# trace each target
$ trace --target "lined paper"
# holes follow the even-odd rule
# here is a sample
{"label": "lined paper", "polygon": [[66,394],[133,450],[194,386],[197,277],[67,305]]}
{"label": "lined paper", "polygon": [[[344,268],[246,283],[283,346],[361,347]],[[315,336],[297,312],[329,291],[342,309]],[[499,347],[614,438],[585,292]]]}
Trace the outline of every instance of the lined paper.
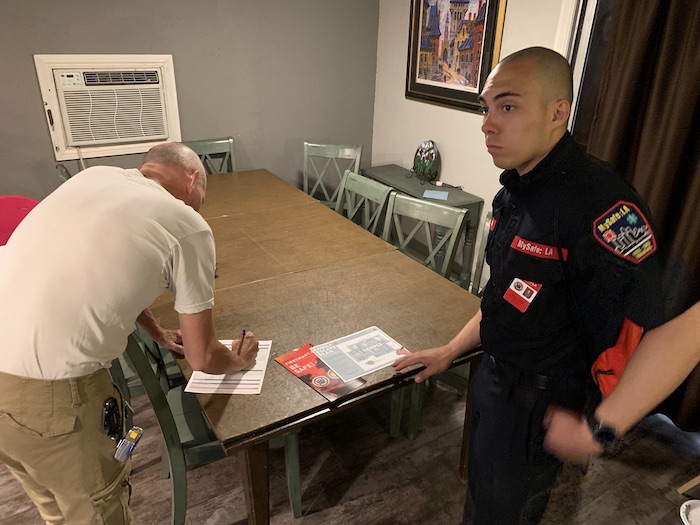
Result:
{"label": "lined paper", "polygon": [[[194,371],[185,388],[185,392],[216,394],[260,394],[271,350],[272,341],[259,341],[259,351],[251,368],[231,374],[212,375],[199,371]],[[220,342],[230,349],[234,340],[221,340]]]}

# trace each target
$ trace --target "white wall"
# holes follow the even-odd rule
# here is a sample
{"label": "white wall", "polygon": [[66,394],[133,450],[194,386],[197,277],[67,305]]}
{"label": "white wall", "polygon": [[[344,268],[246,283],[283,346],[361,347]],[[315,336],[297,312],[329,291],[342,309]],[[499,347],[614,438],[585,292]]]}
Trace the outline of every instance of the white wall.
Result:
{"label": "white wall", "polygon": [[[501,170],[495,167],[485,148],[481,129],[481,115],[469,112],[405,99],[405,90],[410,4],[409,0],[380,0],[376,87],[374,113],[372,165],[397,164],[407,168],[411,167],[415,151],[421,141],[432,138],[440,151],[442,163],[441,180],[483,198],[486,202],[484,213],[489,210],[492,199],[500,187],[498,179]],[[501,53],[502,57],[523,48],[535,45],[554,48],[565,54],[574,0],[508,0]]]}

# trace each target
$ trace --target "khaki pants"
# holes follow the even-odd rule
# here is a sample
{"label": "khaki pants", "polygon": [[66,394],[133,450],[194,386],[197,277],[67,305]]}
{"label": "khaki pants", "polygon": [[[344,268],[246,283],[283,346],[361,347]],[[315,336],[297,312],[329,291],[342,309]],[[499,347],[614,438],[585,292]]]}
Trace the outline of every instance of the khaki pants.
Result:
{"label": "khaki pants", "polygon": [[103,406],[106,399],[113,396],[121,406],[122,400],[107,371],[103,369],[88,376],[72,379],[52,381],[31,379],[0,373],[0,458],[37,506],[42,517],[49,524],[88,525],[126,525],[132,522],[129,500],[130,487],[128,481],[131,462],[121,463],[113,458],[116,443],[108,437],[102,427]]}

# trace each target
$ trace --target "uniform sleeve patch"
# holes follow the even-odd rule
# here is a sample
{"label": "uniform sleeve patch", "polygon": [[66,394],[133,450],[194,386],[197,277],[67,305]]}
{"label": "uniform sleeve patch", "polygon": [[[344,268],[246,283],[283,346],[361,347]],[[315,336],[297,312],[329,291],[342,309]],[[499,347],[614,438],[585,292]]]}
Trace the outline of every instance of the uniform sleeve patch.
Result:
{"label": "uniform sleeve patch", "polygon": [[657,243],[648,220],[635,204],[624,201],[620,201],[595,220],[593,226],[593,234],[595,239],[606,248],[618,256],[634,263],[638,264],[657,250]]}

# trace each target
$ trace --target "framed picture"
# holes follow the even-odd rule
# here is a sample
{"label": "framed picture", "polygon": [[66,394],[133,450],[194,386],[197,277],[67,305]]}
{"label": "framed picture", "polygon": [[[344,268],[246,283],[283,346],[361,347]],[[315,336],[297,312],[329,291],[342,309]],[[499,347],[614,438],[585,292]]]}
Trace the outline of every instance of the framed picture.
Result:
{"label": "framed picture", "polygon": [[408,98],[480,113],[479,94],[489,73],[499,60],[506,4],[506,0],[412,0],[406,87],[406,97]]}

